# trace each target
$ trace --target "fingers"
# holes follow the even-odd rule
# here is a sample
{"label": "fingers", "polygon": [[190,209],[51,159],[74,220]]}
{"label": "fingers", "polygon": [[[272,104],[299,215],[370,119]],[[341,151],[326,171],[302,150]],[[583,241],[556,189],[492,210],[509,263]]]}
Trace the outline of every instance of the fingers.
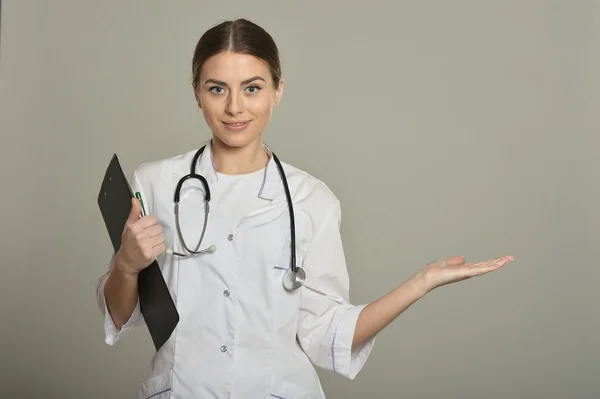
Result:
{"label": "fingers", "polygon": [[162,225],[158,224],[158,218],[151,216],[144,216],[126,227],[125,236],[132,238],[140,245],[143,241],[158,235],[162,233],[163,229]]}
{"label": "fingers", "polygon": [[149,259],[151,261],[155,260],[160,254],[166,251],[166,245],[164,239],[160,241],[157,241],[156,245],[152,246],[150,250],[150,254]]}
{"label": "fingers", "polygon": [[165,243],[166,239],[164,234],[159,234],[152,237],[148,240],[148,245],[152,247],[155,247]]}
{"label": "fingers", "polygon": [[468,277],[478,276],[492,271],[496,270],[502,266],[493,262],[485,263],[481,263],[481,264],[465,266],[461,271],[461,275]]}
{"label": "fingers", "polygon": [[164,242],[154,247],[154,258],[157,258],[160,254],[165,252],[166,250],[166,245]]}
{"label": "fingers", "polygon": [[167,248],[162,249],[159,247],[164,246],[167,237],[162,233],[163,229],[161,225],[157,224],[149,227],[143,230],[136,236],[136,240],[137,244],[142,250],[144,256],[147,260],[154,259]]}
{"label": "fingers", "polygon": [[511,261],[515,258],[511,256],[505,256],[494,260],[490,260],[473,264],[473,266],[491,266],[495,265],[502,266]]}
{"label": "fingers", "polygon": [[479,262],[474,264],[468,264],[461,266],[460,274],[465,277],[471,277],[481,275],[498,269],[508,263],[515,259],[511,256],[505,256],[500,258],[483,262]]}
{"label": "fingers", "polygon": [[159,235],[163,232],[163,228],[161,224],[156,224],[148,227],[140,231],[136,236],[139,239],[147,239],[152,238]]}
{"label": "fingers", "polygon": [[133,197],[135,198],[132,198],[132,207],[127,221],[128,223],[132,223],[139,219],[141,212],[141,206],[137,198]]}
{"label": "fingers", "polygon": [[134,231],[138,232],[142,230],[158,224],[158,218],[155,216],[144,216],[134,222],[130,227],[131,230]]}

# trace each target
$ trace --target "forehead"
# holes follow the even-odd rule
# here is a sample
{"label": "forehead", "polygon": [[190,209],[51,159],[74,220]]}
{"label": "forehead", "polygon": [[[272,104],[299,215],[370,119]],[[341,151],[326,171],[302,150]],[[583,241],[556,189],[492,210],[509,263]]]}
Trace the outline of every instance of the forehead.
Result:
{"label": "forehead", "polygon": [[206,60],[202,68],[201,80],[211,79],[215,79],[227,82],[233,84],[238,83],[254,76],[259,76],[268,81],[270,78],[270,71],[267,63],[257,57],[247,54],[243,54],[231,52],[223,52],[213,56]]}

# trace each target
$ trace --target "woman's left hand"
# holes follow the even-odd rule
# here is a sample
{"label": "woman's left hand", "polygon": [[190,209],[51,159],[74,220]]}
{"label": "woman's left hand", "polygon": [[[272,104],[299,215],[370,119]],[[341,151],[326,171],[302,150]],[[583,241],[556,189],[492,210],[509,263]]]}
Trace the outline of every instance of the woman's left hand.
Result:
{"label": "woman's left hand", "polygon": [[461,281],[497,270],[514,259],[512,256],[506,256],[493,260],[475,263],[465,263],[464,257],[460,256],[456,256],[449,259],[441,261],[433,261],[426,265],[419,273],[425,282],[428,291],[444,285]]}

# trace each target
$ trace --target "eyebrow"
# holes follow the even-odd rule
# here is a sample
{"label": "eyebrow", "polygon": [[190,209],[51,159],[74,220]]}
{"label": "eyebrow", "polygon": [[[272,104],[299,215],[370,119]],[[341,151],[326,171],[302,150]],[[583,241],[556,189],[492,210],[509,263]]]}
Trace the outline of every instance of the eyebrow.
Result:
{"label": "eyebrow", "polygon": [[[261,80],[266,83],[265,79],[259,76],[255,76],[250,78],[243,81],[241,85],[245,85],[252,82],[256,80]],[[214,79],[210,78],[212,79],[206,79],[205,84],[211,83],[224,86],[228,86],[226,82]]]}

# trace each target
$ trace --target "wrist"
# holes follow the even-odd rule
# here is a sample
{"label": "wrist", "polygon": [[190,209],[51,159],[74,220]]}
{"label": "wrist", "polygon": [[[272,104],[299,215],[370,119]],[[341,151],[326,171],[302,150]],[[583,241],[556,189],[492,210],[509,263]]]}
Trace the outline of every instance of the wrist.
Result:
{"label": "wrist", "polygon": [[137,280],[138,272],[134,271],[127,260],[123,258],[122,254],[118,251],[114,258],[113,267],[113,271],[119,275],[127,280]]}
{"label": "wrist", "polygon": [[425,272],[421,271],[416,274],[411,278],[409,279],[410,285],[414,287],[414,291],[421,297],[425,296],[429,292],[434,289],[429,282],[429,281]]}

